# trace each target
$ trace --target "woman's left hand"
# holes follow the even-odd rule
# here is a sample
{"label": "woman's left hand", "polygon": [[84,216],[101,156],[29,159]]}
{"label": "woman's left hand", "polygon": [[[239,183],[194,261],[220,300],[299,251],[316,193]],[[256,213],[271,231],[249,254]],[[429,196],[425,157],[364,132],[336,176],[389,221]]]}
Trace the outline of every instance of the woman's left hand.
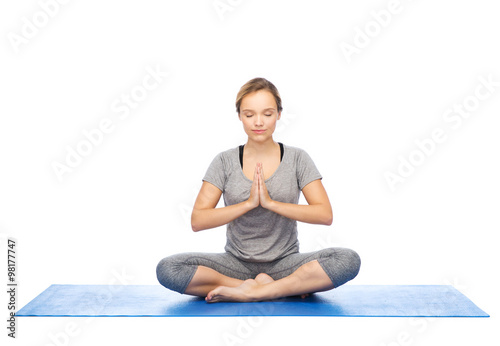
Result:
{"label": "woman's left hand", "polygon": [[260,205],[264,208],[268,209],[270,205],[271,205],[273,201],[270,197],[267,189],[265,183],[264,174],[263,170],[262,163],[257,163],[258,170],[259,188],[259,195]]}

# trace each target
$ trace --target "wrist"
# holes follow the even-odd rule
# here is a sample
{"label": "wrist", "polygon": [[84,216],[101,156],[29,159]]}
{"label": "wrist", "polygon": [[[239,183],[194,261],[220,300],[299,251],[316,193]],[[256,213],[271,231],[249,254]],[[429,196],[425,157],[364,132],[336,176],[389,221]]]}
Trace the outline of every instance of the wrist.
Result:
{"label": "wrist", "polygon": [[276,202],[274,200],[270,199],[264,204],[262,204],[262,207],[269,210],[274,211],[276,204]]}
{"label": "wrist", "polygon": [[256,206],[254,202],[249,199],[244,202],[245,212],[247,212],[257,207],[259,205],[257,204]]}

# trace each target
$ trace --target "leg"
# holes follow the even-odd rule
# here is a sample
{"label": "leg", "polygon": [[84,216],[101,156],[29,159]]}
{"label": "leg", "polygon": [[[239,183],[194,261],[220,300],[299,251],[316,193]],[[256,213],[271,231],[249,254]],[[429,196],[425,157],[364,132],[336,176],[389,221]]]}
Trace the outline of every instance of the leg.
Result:
{"label": "leg", "polygon": [[273,283],[267,282],[268,284],[264,289],[262,283],[257,280],[247,280],[235,290],[217,289],[209,293],[208,301],[232,300],[237,301],[250,301],[270,299],[287,296],[298,295],[305,296],[310,293],[328,290],[339,286],[352,279],[358,274],[360,266],[360,259],[358,254],[352,250],[343,248],[330,248],[310,253],[295,253],[273,262],[266,272],[278,280]]}
{"label": "leg", "polygon": [[163,259],[159,262],[156,269],[158,281],[167,288],[183,294],[187,294],[199,296],[206,296],[207,293],[214,288],[221,285],[228,286],[233,286],[241,284],[243,280],[257,275],[252,272],[237,259],[233,256],[227,253],[183,253],[170,256]]}
{"label": "leg", "polygon": [[236,287],[242,284],[243,280],[238,279],[226,276],[222,274],[211,268],[199,265],[193,277],[184,292],[185,294],[197,296],[205,297],[210,291],[219,286]]}
{"label": "leg", "polygon": [[[184,293],[186,294],[198,296],[202,297],[206,297],[208,293],[219,286],[234,287],[240,286],[243,282],[243,280],[238,279],[227,276],[220,273],[211,268],[199,265],[194,275]],[[255,279],[256,282],[263,284],[275,281],[270,276],[264,273],[260,273]]]}
{"label": "leg", "polygon": [[267,282],[258,281],[257,278],[245,280],[242,284],[236,287],[220,286],[208,293],[206,300],[209,302],[228,301],[240,301],[245,302],[266,300],[295,295],[301,295],[309,293],[328,290],[334,287],[332,282],[316,259],[301,266],[294,272],[290,275],[284,278]]}

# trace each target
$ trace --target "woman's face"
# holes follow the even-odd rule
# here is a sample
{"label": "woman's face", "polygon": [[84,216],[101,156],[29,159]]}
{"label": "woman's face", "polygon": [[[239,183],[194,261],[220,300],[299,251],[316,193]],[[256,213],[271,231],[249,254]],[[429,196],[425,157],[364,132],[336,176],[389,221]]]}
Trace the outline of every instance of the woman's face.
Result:
{"label": "woman's face", "polygon": [[258,142],[262,142],[270,138],[274,132],[276,127],[276,122],[280,119],[281,113],[278,114],[276,102],[272,94],[266,90],[259,90],[245,96],[242,100],[240,107],[240,112],[239,117],[243,124],[244,129],[249,138]]}

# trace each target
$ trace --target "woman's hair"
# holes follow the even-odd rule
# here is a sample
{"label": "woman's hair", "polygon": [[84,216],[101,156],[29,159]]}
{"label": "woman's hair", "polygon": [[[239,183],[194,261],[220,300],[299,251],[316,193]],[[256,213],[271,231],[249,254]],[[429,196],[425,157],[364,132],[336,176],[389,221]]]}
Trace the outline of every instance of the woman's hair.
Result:
{"label": "woman's hair", "polygon": [[266,90],[270,92],[273,96],[276,102],[277,108],[278,113],[282,111],[282,104],[280,95],[277,89],[271,82],[264,78],[254,78],[243,85],[240,89],[237,95],[236,102],[236,110],[239,115],[241,103],[244,97],[251,93],[261,90]]}

